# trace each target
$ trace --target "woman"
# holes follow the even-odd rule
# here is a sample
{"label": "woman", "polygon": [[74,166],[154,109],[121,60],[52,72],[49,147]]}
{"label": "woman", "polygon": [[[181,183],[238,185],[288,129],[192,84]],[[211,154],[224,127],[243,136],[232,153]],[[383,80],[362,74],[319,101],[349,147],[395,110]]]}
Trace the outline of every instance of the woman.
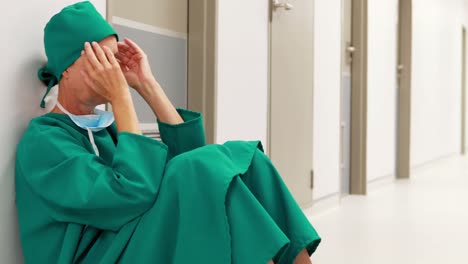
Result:
{"label": "woman", "polygon": [[[32,120],[18,146],[16,173],[17,202],[22,246],[26,263],[255,263],[310,263],[310,257],[321,240],[291,196],[271,162],[262,152],[259,142],[229,142],[223,145],[206,145],[201,115],[191,111],[175,109],[152,74],[146,55],[135,43],[128,39],[117,43],[118,35],[89,2],[82,2],[65,8],[46,25],[44,41],[48,61],[47,66],[39,71],[39,76],[49,87],[59,84],[58,104],[51,112]],[[128,86],[139,92],[156,114],[163,143],[141,135]],[[114,114],[95,110],[96,105],[111,103]]]}

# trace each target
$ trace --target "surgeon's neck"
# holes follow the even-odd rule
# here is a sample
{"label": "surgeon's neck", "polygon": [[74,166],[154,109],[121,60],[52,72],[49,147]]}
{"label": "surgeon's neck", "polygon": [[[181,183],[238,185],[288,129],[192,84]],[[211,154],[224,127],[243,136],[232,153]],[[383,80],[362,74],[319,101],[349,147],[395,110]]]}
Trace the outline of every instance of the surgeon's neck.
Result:
{"label": "surgeon's neck", "polygon": [[[60,91],[58,97],[58,102],[68,111],[72,114],[77,115],[85,115],[94,114],[94,109],[96,108],[97,104],[92,103],[88,102],[83,102],[73,95],[64,91]],[[56,105],[52,111],[54,113],[63,113]]]}

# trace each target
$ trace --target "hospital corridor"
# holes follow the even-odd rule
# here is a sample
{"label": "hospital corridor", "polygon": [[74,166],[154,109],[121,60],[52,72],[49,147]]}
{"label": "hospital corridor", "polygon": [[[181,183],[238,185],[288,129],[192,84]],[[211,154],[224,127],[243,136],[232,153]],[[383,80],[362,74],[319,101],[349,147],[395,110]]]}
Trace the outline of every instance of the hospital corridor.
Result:
{"label": "hospital corridor", "polygon": [[4,1],[4,16],[0,17],[2,59],[0,63],[1,90],[0,171],[0,264],[87,263],[183,264],[468,264],[468,223],[468,0],[46,0]]}
{"label": "hospital corridor", "polygon": [[[462,204],[468,199],[468,195],[466,191],[468,162],[467,158],[451,157],[420,168],[415,169],[411,180],[403,180],[388,182],[372,188],[367,197],[353,196],[347,196],[341,201],[340,206],[316,213],[310,212],[308,216],[311,221],[327,240],[323,242],[315,258],[317,263],[442,263],[465,263],[468,258],[468,254],[464,246],[468,241],[467,235],[468,229],[465,224],[468,219],[468,212],[464,209]],[[445,180],[440,182],[440,177]]]}

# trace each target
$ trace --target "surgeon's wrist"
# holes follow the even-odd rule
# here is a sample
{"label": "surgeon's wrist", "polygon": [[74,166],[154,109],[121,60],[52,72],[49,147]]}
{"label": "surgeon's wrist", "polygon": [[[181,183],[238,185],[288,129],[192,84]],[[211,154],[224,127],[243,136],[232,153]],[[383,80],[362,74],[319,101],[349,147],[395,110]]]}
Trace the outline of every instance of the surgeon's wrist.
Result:
{"label": "surgeon's wrist", "polygon": [[141,87],[139,87],[138,91],[143,98],[156,95],[156,94],[161,92],[162,89],[158,82],[157,82],[155,78],[151,78],[147,80],[143,82],[142,81]]}

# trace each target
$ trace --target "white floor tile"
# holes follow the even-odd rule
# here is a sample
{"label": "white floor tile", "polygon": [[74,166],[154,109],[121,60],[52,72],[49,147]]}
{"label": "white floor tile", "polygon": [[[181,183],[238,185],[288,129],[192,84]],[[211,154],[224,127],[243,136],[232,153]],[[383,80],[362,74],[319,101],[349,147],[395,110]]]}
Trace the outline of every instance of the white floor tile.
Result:
{"label": "white floor tile", "polygon": [[340,207],[316,216],[310,216],[311,221],[318,231],[322,238],[322,243],[312,258],[314,264],[420,264],[446,264],[468,264],[468,158],[451,158],[415,171],[410,180],[404,180],[382,187],[365,197],[355,196],[345,197],[341,202]]}

